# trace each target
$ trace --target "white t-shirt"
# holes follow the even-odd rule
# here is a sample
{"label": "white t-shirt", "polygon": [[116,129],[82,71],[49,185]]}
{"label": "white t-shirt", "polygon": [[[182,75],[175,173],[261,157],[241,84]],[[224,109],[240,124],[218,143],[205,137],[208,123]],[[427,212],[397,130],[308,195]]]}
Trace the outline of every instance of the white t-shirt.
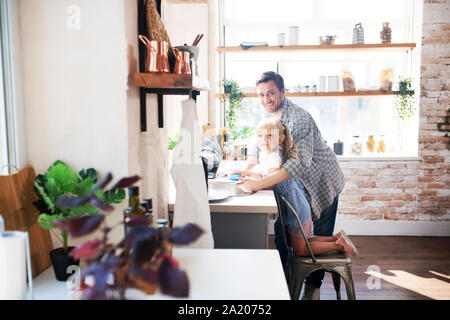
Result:
{"label": "white t-shirt", "polygon": [[281,160],[279,152],[273,152],[267,153],[264,149],[260,151],[258,161],[260,165],[260,172],[263,176],[267,176],[269,173],[268,174],[269,169],[278,169],[280,168]]}

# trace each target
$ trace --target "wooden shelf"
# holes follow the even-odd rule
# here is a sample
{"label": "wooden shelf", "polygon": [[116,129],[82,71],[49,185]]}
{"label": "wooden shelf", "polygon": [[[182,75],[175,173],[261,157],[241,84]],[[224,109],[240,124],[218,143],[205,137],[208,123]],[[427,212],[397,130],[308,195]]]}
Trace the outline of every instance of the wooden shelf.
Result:
{"label": "wooden shelf", "polygon": [[[375,91],[366,91],[344,92],[317,92],[315,93],[311,92],[305,93],[307,92],[286,92],[286,97],[336,97],[371,96],[384,96],[393,95],[397,93],[397,91],[383,91],[377,90]],[[248,98],[256,98],[258,97],[256,92],[252,92],[250,93],[243,93],[241,97]],[[216,97],[221,98],[228,95],[222,94],[216,94]]]}
{"label": "wooden shelf", "polygon": [[135,73],[133,77],[135,85],[139,87],[148,88],[165,88],[163,89],[172,88],[178,88],[187,89],[192,88],[192,75],[179,74],[161,73]]}
{"label": "wooden shelf", "polygon": [[244,50],[239,46],[233,46],[227,47],[221,46],[217,47],[217,52],[263,52],[286,51],[315,51],[319,50],[336,51],[360,51],[393,50],[403,50],[407,51],[411,50],[416,47],[415,43],[392,43],[390,44],[346,44],[324,45],[297,45],[275,46],[257,46]]}
{"label": "wooden shelf", "polygon": [[193,86],[193,79],[192,75],[181,74],[159,73],[136,73],[133,75],[134,85],[142,88],[165,89],[169,90],[170,89],[196,90],[197,91],[206,91],[209,89],[202,88],[198,88]]}

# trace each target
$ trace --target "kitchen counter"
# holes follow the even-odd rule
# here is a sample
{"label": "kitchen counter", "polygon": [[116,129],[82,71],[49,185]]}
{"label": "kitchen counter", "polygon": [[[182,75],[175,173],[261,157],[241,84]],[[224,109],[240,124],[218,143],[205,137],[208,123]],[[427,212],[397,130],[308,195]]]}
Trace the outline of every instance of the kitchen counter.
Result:
{"label": "kitchen counter", "polygon": [[[174,248],[173,255],[178,261],[181,269],[187,272],[190,285],[190,293],[188,299],[223,300],[289,300],[290,298],[284,274],[277,250],[212,249]],[[50,267],[34,279],[34,300],[55,300],[80,299],[79,291],[70,290],[71,282],[59,282],[55,280],[53,268]],[[129,289],[126,294],[127,299],[174,299],[176,298],[160,294],[146,295],[136,289]]]}
{"label": "kitchen counter", "polygon": [[[216,201],[210,201],[210,212],[237,213],[277,214],[278,211],[276,201],[272,190],[261,190],[251,195],[245,196],[228,197],[227,199]],[[169,197],[169,211],[173,212],[174,208],[176,193],[172,188]]]}
{"label": "kitchen counter", "polygon": [[[247,196],[229,197],[223,200],[210,202],[211,221],[214,240],[214,248],[232,248],[255,249],[268,249],[269,221],[269,216],[276,215],[278,211],[276,201],[272,190],[262,190]],[[176,193],[174,187],[172,187],[169,196],[169,216],[172,220]]]}

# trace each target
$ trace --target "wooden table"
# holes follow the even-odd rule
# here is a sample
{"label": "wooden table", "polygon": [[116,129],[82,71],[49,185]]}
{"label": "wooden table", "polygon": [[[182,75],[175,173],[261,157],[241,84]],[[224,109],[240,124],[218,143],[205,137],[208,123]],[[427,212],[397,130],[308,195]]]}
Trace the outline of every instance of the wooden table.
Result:
{"label": "wooden table", "polygon": [[[224,200],[209,203],[211,215],[212,230],[215,244],[214,248],[230,248],[261,249],[268,248],[268,223],[270,215],[277,214],[278,210],[275,198],[272,190],[262,190],[248,196],[230,197]],[[175,196],[173,189],[169,197],[169,216],[172,216],[174,210]]]}
{"label": "wooden table", "polygon": [[[289,300],[290,298],[279,255],[277,250],[224,249],[204,249],[174,248],[173,255],[179,262],[180,268],[187,272],[190,284],[190,294],[188,299],[222,300],[234,299],[239,300]],[[67,283],[55,281],[52,266],[34,279],[34,300],[62,300],[79,298],[79,294],[74,294],[69,288]],[[126,296],[130,299],[174,299],[163,294],[146,295],[136,290],[128,290]]]}

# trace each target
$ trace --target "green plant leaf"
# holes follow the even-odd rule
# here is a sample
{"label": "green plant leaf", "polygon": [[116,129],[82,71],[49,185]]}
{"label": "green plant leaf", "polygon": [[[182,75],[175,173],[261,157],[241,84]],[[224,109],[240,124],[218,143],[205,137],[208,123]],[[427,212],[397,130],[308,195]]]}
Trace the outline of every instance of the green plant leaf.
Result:
{"label": "green plant leaf", "polygon": [[93,206],[88,202],[82,205],[71,209],[70,212],[70,217],[78,217],[87,214],[95,214],[99,213],[99,210]]}
{"label": "green plant leaf", "polygon": [[78,180],[77,176],[70,167],[62,163],[58,163],[49,169],[46,175],[47,177],[47,182],[46,186],[49,192],[50,199],[54,202],[62,195],[67,192],[73,192],[76,186]]}
{"label": "green plant leaf", "polygon": [[394,117],[404,120],[408,119],[412,117],[415,111],[415,92],[412,86],[412,82],[411,78],[407,78],[401,79],[400,77],[399,82],[399,89],[394,98]]}
{"label": "green plant leaf", "polygon": [[80,170],[78,174],[80,178],[78,180],[79,182],[88,178],[92,178],[91,179],[95,185],[96,184],[98,179],[97,172],[94,168],[89,168],[88,170],[84,169]]}
{"label": "green plant leaf", "polygon": [[179,133],[178,131],[176,132],[168,135],[168,150],[172,150],[175,146],[179,138]]}
{"label": "green plant leaf", "polygon": [[50,230],[54,228],[56,227],[53,224],[52,226],[52,221],[56,220],[61,219],[61,216],[58,214],[51,215],[44,213],[39,215],[38,220],[37,220],[41,227],[46,230]]}
{"label": "green plant leaf", "polygon": [[47,194],[43,187],[35,180],[34,183],[35,186],[38,191],[39,194],[44,201],[52,212],[54,213],[55,211],[55,207],[54,203]]}
{"label": "green plant leaf", "polygon": [[78,183],[75,187],[73,191],[74,194],[83,197],[88,197],[91,191],[95,186],[95,183],[91,177],[86,177],[86,178]]}
{"label": "green plant leaf", "polygon": [[125,190],[121,189],[117,189],[113,191],[105,191],[104,194],[104,202],[108,204],[118,204],[122,202],[125,199],[126,195]]}

